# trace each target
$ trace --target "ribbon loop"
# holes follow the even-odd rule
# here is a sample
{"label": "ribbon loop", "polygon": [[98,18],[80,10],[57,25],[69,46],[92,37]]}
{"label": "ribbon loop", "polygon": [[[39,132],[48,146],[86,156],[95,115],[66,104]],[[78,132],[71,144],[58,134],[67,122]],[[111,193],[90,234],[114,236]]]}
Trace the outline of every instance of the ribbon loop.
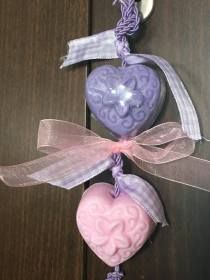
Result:
{"label": "ribbon loop", "polygon": [[101,138],[96,134],[94,132],[74,123],[52,119],[45,120],[41,120],[40,123],[38,132],[37,149],[42,152],[48,154],[65,149],[71,147],[82,145],[86,143],[88,136],[88,143],[95,142],[101,142]]}
{"label": "ribbon loop", "polygon": [[156,126],[150,129],[143,132],[139,135],[135,137],[134,138],[136,142],[140,144],[145,146],[147,145],[151,146],[162,145],[181,138],[187,138],[187,135],[182,131],[181,126],[179,123],[173,122],[168,122]]}

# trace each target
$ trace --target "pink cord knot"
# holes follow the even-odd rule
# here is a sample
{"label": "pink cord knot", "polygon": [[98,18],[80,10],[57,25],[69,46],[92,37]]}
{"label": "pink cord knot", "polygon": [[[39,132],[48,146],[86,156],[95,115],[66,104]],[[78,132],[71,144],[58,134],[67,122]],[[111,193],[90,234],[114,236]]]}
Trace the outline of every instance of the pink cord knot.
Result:
{"label": "pink cord knot", "polygon": [[135,143],[131,140],[121,140],[118,142],[113,143],[111,149],[112,153],[116,154],[128,151],[133,147],[133,143]]}

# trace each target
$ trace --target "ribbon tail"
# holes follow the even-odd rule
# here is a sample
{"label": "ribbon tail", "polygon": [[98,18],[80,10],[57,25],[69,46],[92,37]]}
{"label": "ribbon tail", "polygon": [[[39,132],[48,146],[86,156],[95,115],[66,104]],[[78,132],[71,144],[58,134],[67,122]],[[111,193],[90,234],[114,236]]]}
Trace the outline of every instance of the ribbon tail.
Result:
{"label": "ribbon tail", "polygon": [[191,156],[184,158],[174,161],[163,164],[155,164],[147,163],[139,159],[134,157],[130,157],[135,164],[141,169],[146,172],[161,178],[166,179],[173,182],[183,184],[193,188],[198,189],[205,191],[210,192],[210,161],[198,158]]}
{"label": "ribbon tail", "polygon": [[61,155],[63,153],[59,152],[54,154],[45,156],[41,158],[20,164],[9,166],[0,166],[0,178],[7,186],[16,187],[21,187],[37,185],[41,184],[41,182],[35,179],[29,177],[30,173],[37,172],[54,164],[59,161],[58,159]]}
{"label": "ribbon tail", "polygon": [[159,197],[156,191],[155,190],[148,182],[137,176],[128,174],[124,174],[120,176],[119,175],[118,181],[120,185],[120,188],[130,196],[134,201],[141,206],[152,219],[155,223],[161,223],[163,227],[164,226],[168,225],[165,215],[163,206]]}
{"label": "ribbon tail", "polygon": [[128,64],[149,63],[153,63],[157,65],[163,72],[167,80],[173,95],[177,104],[180,115],[183,130],[186,132],[189,137],[195,140],[199,140],[203,137],[201,137],[200,127],[197,114],[193,104],[189,95],[183,83],[171,65],[164,59],[160,57],[152,55],[142,54],[132,54],[125,57],[125,62]]}
{"label": "ribbon tail", "polygon": [[[167,143],[164,143],[164,147],[160,144],[159,146],[142,145],[134,144],[132,148],[132,153],[128,153],[128,155],[132,154],[133,158],[138,158],[136,159],[141,160],[150,164],[160,165],[161,164],[165,164],[182,159],[191,155],[192,155],[195,149],[195,141],[187,137],[182,137],[184,138],[176,138],[172,141]],[[164,137],[162,140],[164,141]],[[159,140],[161,140],[160,137]],[[170,140],[170,135],[169,138]]]}
{"label": "ribbon tail", "polygon": [[[87,181],[88,181],[111,167],[114,163],[111,157],[107,158],[107,159],[99,161],[99,162],[92,166],[90,166],[86,169],[77,172],[79,173],[72,175],[72,173],[71,173],[68,175],[59,179],[48,181],[49,184],[57,186],[63,188],[67,189],[71,189]],[[40,176],[40,174],[34,174],[30,175],[30,178],[35,178]]]}
{"label": "ribbon tail", "polygon": [[42,183],[47,183],[68,189],[75,186],[80,183],[82,183],[107,169],[113,165],[113,162],[110,156],[110,152],[106,148],[106,143],[102,143],[98,144],[94,143],[93,144],[75,147],[66,149],[43,157],[32,161],[17,165],[5,167],[0,167],[0,178],[7,186],[21,187],[41,184]]}
{"label": "ribbon tail", "polygon": [[68,66],[84,61],[88,60],[97,59],[111,59],[118,58],[118,57],[115,44],[116,40],[115,34],[114,30],[109,30],[104,32],[90,36],[73,40],[69,42],[68,43],[68,52],[66,56],[64,57],[64,61],[60,67],[61,69]]}

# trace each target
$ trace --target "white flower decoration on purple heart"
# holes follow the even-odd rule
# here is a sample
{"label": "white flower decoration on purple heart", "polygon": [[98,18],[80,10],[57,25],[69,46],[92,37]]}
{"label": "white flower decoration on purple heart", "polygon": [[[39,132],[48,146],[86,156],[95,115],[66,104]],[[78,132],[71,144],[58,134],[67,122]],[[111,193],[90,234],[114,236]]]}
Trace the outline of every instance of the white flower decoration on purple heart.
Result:
{"label": "white flower decoration on purple heart", "polygon": [[107,81],[107,94],[103,95],[102,102],[106,105],[113,105],[116,111],[120,117],[124,117],[128,113],[130,108],[133,107],[141,107],[144,101],[144,97],[141,93],[141,90],[139,89],[136,90],[136,81],[132,78],[128,79],[123,85],[119,80],[118,77],[112,77],[111,79]]}

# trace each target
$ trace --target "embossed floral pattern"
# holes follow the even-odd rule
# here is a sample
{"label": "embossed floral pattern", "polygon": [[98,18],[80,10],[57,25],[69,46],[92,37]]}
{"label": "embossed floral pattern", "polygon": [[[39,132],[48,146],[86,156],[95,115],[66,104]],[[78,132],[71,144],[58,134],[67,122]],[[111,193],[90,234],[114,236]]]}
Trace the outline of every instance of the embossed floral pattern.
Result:
{"label": "embossed floral pattern", "polygon": [[[125,229],[126,225],[122,219],[114,220],[115,221],[109,220],[105,217],[99,217],[96,221],[96,233],[93,238],[92,241],[96,246],[100,245],[105,254],[112,256],[116,253],[118,249],[124,249],[128,248],[131,244],[131,242],[128,236],[125,231]],[[123,235],[120,233],[124,232],[124,234]]]}
{"label": "embossed floral pattern", "polygon": [[138,204],[127,195],[123,193],[115,200],[111,194],[112,185],[104,183],[99,183],[90,187],[84,194],[77,211],[77,224],[80,232],[87,243],[97,256],[103,260],[107,265],[114,266],[120,264],[135,254],[143,245],[155,227],[154,223],[151,219]]}
{"label": "embossed floral pattern", "polygon": [[125,67],[120,67],[118,68],[108,65],[95,69],[88,77],[86,85],[86,100],[94,116],[116,135],[123,137],[133,136],[150,127],[155,120],[163,104],[165,96],[165,87],[163,82],[161,82],[156,72],[148,66],[142,65],[133,65]]}

